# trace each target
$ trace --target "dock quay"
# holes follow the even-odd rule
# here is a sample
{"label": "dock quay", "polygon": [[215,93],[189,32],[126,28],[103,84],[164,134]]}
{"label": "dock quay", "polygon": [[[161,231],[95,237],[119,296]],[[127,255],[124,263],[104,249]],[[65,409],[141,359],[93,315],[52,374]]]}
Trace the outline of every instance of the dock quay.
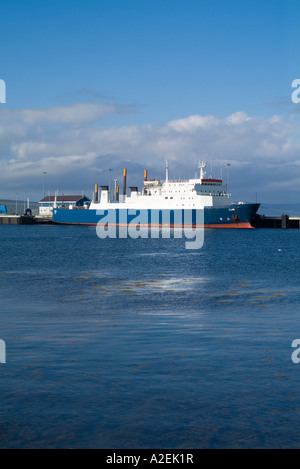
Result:
{"label": "dock quay", "polygon": [[[265,216],[257,213],[251,223],[254,228],[269,228],[292,229],[300,229],[300,217],[291,217],[283,213],[281,216]],[[46,224],[52,224],[53,222],[51,217],[47,217],[38,215],[24,215],[4,214],[0,214],[0,225],[23,225]]]}
{"label": "dock quay", "polygon": [[31,225],[43,223],[44,224],[50,224],[52,223],[52,219],[48,217],[44,217],[28,215],[23,215],[5,214],[1,214],[0,217],[0,225]]}
{"label": "dock quay", "polygon": [[35,219],[35,223],[38,224],[53,224],[52,217],[39,215],[35,215],[34,217]]}
{"label": "dock quay", "polygon": [[291,217],[283,213],[281,216],[268,216],[256,214],[252,222],[252,226],[255,228],[270,228],[293,229],[300,229],[300,217]]}
{"label": "dock quay", "polygon": [[14,215],[11,214],[7,215],[0,215],[0,225],[31,225],[35,223],[35,217],[26,215]]}

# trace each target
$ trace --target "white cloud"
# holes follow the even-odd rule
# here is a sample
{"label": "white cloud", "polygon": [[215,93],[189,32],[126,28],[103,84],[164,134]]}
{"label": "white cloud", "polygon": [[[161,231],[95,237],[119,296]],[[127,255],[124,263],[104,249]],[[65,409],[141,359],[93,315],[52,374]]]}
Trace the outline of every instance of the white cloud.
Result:
{"label": "white cloud", "polygon": [[[188,177],[188,169],[194,172],[195,162],[205,159],[209,164],[212,159],[215,168],[219,168],[222,161],[231,163],[232,184],[251,187],[258,185],[259,190],[264,190],[263,180],[279,181],[279,173],[282,188],[289,181],[293,172],[299,168],[299,156],[300,145],[297,139],[299,126],[278,116],[267,118],[247,116],[243,111],[224,117],[193,115],[185,118],[174,120],[160,126],[150,124],[108,127],[100,126],[108,115],[119,114],[124,111],[112,104],[78,103],[78,104],[40,109],[0,110],[0,171],[1,197],[5,197],[5,187],[19,186],[21,179],[26,187],[37,187],[40,183],[41,173],[44,169],[53,179],[57,178],[71,185],[70,174],[78,181],[83,181],[82,172],[88,177],[94,177],[95,172],[107,171],[110,166],[117,168],[126,163],[132,166],[132,175],[139,175],[134,170],[140,171],[140,166],[151,168],[154,177],[160,176],[164,169],[164,160],[167,156],[170,161],[170,171],[179,176]],[[84,188],[91,183],[88,179]]]}
{"label": "white cloud", "polygon": [[178,132],[184,133],[185,132],[195,132],[202,129],[207,130],[218,125],[219,121],[216,117],[212,116],[207,116],[193,115],[186,118],[180,119],[169,122],[168,126]]}
{"label": "white cloud", "polygon": [[71,105],[61,106],[57,106],[39,109],[28,109],[10,110],[2,109],[0,115],[0,125],[21,124],[29,126],[44,124],[52,124],[59,125],[64,124],[68,125],[77,124],[83,124],[96,121],[109,114],[123,113],[125,111],[113,104],[99,103],[76,103]]}
{"label": "white cloud", "polygon": [[233,125],[244,124],[244,123],[249,121],[251,119],[243,112],[237,112],[227,117],[226,120],[228,123]]}

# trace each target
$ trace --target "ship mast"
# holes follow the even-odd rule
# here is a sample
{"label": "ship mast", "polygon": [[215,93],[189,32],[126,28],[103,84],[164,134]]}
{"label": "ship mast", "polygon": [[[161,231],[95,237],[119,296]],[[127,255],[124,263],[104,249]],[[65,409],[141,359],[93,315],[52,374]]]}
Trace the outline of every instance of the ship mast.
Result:
{"label": "ship mast", "polygon": [[201,164],[199,161],[198,167],[200,170],[200,180],[202,180],[203,179],[205,174],[206,174],[204,170],[205,166],[206,168],[206,164],[205,162],[201,162]]}
{"label": "ship mast", "polygon": [[168,183],[168,159],[166,159],[166,183]]}

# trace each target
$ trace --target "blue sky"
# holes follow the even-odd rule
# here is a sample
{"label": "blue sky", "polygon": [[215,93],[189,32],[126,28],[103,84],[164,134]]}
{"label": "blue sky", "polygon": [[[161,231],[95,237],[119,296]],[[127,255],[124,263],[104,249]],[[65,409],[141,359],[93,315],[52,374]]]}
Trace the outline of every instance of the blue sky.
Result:
{"label": "blue sky", "polygon": [[300,38],[300,2],[296,0],[238,0],[90,0],[14,1],[2,0],[0,8],[1,21],[0,40],[0,78],[6,81],[6,104],[0,104],[0,198],[14,198],[16,191],[27,192],[36,200],[42,195],[42,171],[47,171],[47,191],[57,190],[67,193],[83,191],[90,195],[95,182],[107,184],[108,170],[112,166],[115,177],[121,177],[123,165],[130,168],[129,175],[133,184],[140,183],[144,166],[150,168],[154,178],[163,176],[165,157],[169,158],[175,177],[187,177],[194,173],[196,161],[206,159],[219,172],[221,161],[231,161],[231,190],[234,198],[250,200],[257,191],[263,202],[300,202],[300,163],[299,120],[300,104],[291,103],[292,81],[300,76],[299,52]]}

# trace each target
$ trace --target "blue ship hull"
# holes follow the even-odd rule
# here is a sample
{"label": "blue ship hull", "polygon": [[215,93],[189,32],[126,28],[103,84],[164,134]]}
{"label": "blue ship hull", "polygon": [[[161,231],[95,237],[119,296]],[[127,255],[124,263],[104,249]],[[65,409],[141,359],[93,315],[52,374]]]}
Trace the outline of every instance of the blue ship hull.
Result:
{"label": "blue ship hull", "polygon": [[53,209],[53,222],[60,224],[89,225],[93,225],[110,223],[119,226],[123,226],[132,223],[137,223],[141,226],[164,226],[167,224],[172,227],[193,226],[203,226],[209,228],[252,228],[251,223],[260,205],[253,202],[253,204],[232,204],[223,208],[208,207],[203,210],[189,209],[152,210],[148,209],[139,210],[119,208],[119,204],[112,204],[112,208],[108,210],[104,210],[99,207],[99,210],[89,209]]}

